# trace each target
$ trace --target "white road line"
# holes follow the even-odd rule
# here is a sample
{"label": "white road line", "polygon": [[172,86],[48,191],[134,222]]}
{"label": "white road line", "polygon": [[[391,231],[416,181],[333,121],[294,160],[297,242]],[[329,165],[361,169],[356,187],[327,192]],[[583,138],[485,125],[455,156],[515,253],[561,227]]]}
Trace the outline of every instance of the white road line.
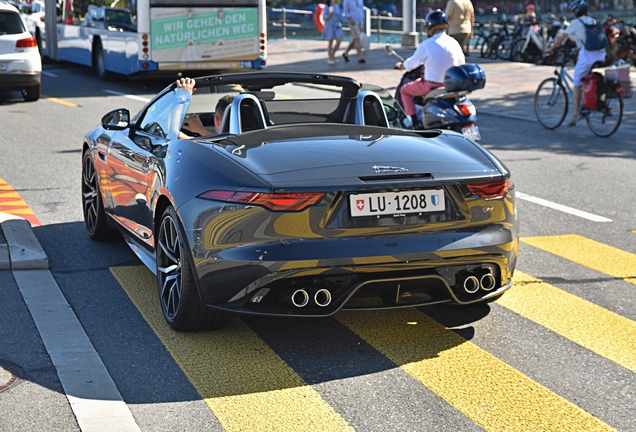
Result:
{"label": "white road line", "polygon": [[120,431],[140,431],[129,409],[78,319],[62,293],[49,270],[21,270],[12,272],[40,334],[46,349],[55,367],[69,402],[82,432],[94,432],[107,430]]}
{"label": "white road line", "polygon": [[147,103],[152,99],[145,98],[138,96],[127,94],[120,92],[109,90],[102,90],[106,93],[125,97]]}
{"label": "white road line", "polygon": [[556,210],[577,216],[591,221],[598,222],[612,222],[612,220],[607,218],[563,205],[559,204],[540,198],[529,195],[519,192],[515,193],[517,198],[531,202]]}
{"label": "white road line", "polygon": [[58,75],[51,72],[43,71],[42,70],[41,74],[49,77],[57,78],[58,76]]}

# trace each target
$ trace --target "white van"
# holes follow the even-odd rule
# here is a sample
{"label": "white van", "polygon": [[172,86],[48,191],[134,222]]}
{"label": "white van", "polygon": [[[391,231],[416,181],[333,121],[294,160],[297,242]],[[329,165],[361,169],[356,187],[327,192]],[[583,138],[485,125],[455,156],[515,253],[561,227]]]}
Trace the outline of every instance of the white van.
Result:
{"label": "white van", "polygon": [[0,90],[6,90],[21,91],[26,101],[35,101],[40,98],[42,65],[36,39],[27,31],[18,11],[14,6],[0,1]]}

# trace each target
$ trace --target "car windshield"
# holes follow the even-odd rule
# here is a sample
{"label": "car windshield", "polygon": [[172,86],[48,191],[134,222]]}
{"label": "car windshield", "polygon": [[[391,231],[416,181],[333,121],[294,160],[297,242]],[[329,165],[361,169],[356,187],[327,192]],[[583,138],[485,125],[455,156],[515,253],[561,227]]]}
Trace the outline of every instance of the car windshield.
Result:
{"label": "car windshield", "polygon": [[349,81],[328,83],[322,82],[308,82],[300,80],[272,80],[271,83],[247,81],[241,83],[239,78],[234,84],[212,85],[206,88],[203,82],[197,82],[197,88],[188,107],[188,114],[208,115],[213,116],[217,102],[226,95],[233,97],[246,93],[255,96],[259,101],[270,126],[286,124],[311,123],[351,123],[352,107],[359,92],[366,90],[375,92],[381,100],[391,128],[410,129],[408,122],[402,122],[405,116],[400,106],[389,92],[378,86],[364,85]]}
{"label": "car windshield", "polygon": [[0,11],[0,35],[7,34],[11,35],[16,34],[24,33],[25,29],[19,14],[14,12]]}
{"label": "car windshield", "polygon": [[272,124],[314,123],[325,122],[343,122],[344,110],[338,110],[351,100],[351,98],[341,98],[342,88],[337,87],[317,86],[305,83],[296,83],[290,82],[265,91],[250,90],[237,85],[227,86],[217,86],[206,89],[198,89],[194,94],[187,113],[213,113],[219,99],[226,95],[234,97],[242,93],[248,93],[256,96],[267,111]]}

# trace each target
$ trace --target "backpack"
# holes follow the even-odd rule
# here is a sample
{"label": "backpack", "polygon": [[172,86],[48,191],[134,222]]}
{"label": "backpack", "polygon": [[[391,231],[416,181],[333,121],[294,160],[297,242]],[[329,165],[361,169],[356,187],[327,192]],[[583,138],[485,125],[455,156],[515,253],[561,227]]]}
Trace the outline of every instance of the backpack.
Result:
{"label": "backpack", "polygon": [[584,46],[587,51],[598,51],[604,49],[608,46],[608,40],[604,32],[603,26],[599,24],[584,24],[586,33],[586,37]]}

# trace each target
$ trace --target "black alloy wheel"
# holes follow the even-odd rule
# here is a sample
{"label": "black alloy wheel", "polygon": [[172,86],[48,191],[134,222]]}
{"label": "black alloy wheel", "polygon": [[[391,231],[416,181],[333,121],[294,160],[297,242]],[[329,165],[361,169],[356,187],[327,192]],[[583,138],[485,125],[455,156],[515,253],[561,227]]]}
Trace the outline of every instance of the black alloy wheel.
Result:
{"label": "black alloy wheel", "polygon": [[83,159],[82,178],[82,202],[85,227],[90,238],[94,240],[105,240],[114,237],[115,231],[108,226],[101,196],[98,177],[89,151],[85,151]]}
{"label": "black alloy wheel", "polygon": [[171,205],[163,213],[159,227],[156,250],[157,277],[159,296],[163,314],[165,319],[171,328],[178,331],[193,331],[217,329],[227,326],[233,318],[231,314],[221,310],[209,308],[200,302],[191,266],[187,257],[187,251],[180,228],[178,216]]}

